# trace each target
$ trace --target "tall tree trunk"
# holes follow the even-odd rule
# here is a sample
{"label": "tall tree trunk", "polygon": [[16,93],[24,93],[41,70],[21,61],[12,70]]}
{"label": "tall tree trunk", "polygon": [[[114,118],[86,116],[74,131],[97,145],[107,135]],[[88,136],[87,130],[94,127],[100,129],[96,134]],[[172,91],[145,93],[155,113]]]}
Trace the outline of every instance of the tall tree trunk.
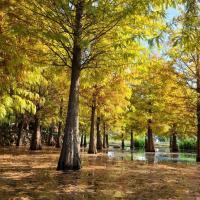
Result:
{"label": "tall tree trunk", "polygon": [[147,145],[148,141],[147,143],[148,139],[147,140],[148,137],[146,133],[145,138],[145,147],[144,145],[145,149],[146,152],[147,147]]}
{"label": "tall tree trunk", "polygon": [[51,127],[49,132],[48,137],[47,145],[49,146],[53,146],[53,127]]}
{"label": "tall tree trunk", "polygon": [[89,147],[88,152],[90,154],[94,154],[96,153],[96,149],[95,136],[94,130],[95,128],[95,119],[96,103],[96,98],[94,95],[93,100],[93,102],[91,108],[91,120],[90,135]]}
{"label": "tall tree trunk", "polygon": [[23,138],[23,142],[26,146],[27,143],[29,143],[29,138],[28,140],[29,136],[29,123],[30,123],[28,119],[26,119],[24,123],[24,127],[25,131],[24,129],[25,133],[25,134]]}
{"label": "tall tree trunk", "polygon": [[102,151],[103,148],[101,135],[100,132],[100,117],[97,117],[96,128],[97,126],[97,150]]}
{"label": "tall tree trunk", "polygon": [[84,137],[84,147],[87,147],[87,137],[85,132]]}
{"label": "tall tree trunk", "polygon": [[178,148],[177,141],[176,133],[174,132],[172,135],[171,149],[171,152],[176,153],[174,152],[178,152]]}
{"label": "tall tree trunk", "polygon": [[74,38],[73,45],[72,65],[70,90],[69,94],[68,109],[66,120],[66,124],[64,134],[63,143],[58,164],[57,169],[58,170],[79,170],[81,167],[80,153],[79,132],[79,120],[78,116],[79,106],[79,92],[80,82],[81,60],[81,43],[80,43],[82,35],[82,25],[81,23],[83,15],[83,11],[84,1],[82,0],[78,0],[75,6],[76,12],[75,17],[75,21],[73,33]]}
{"label": "tall tree trunk", "polygon": [[200,162],[200,102],[197,109],[197,114],[198,112],[197,117],[197,122],[198,120],[197,125],[197,138],[196,153],[197,153],[196,157],[196,161],[199,162]]}
{"label": "tall tree trunk", "polygon": [[133,130],[131,128],[131,136],[130,145],[130,149],[133,150],[134,149],[134,145],[133,134]]}
{"label": "tall tree trunk", "polygon": [[172,142],[173,140],[172,135],[170,135],[170,140],[169,142],[170,152],[172,148]]}
{"label": "tall tree trunk", "polygon": [[80,146],[83,147],[84,145],[84,134],[82,132],[81,137],[81,141]]}
{"label": "tall tree trunk", "polygon": [[23,132],[24,120],[24,116],[22,115],[19,120],[18,127],[18,132],[17,137],[16,146],[21,146],[22,144],[23,136]]}
{"label": "tall tree trunk", "polygon": [[63,143],[59,160],[57,168],[57,170],[77,170],[81,168],[80,152],[79,135],[79,126],[78,128],[79,121],[78,116],[79,102],[78,104],[79,98],[79,87],[80,69],[72,68],[71,81],[70,91],[69,95],[68,110],[67,114],[66,123],[64,134]]}
{"label": "tall tree trunk", "polygon": [[60,121],[58,125],[58,133],[56,139],[56,148],[60,148],[61,146],[61,140],[62,126],[62,122]]}
{"label": "tall tree trunk", "polygon": [[200,70],[198,65],[196,70],[197,72],[197,90],[196,88],[197,92],[197,109],[196,107],[197,111],[196,109],[197,121],[197,138],[196,153],[197,153],[196,156],[196,161],[199,162],[200,162]]}
{"label": "tall tree trunk", "polygon": [[41,131],[40,120],[37,114],[35,115],[34,128],[31,140],[30,150],[40,150],[42,149],[41,140]]}
{"label": "tall tree trunk", "polygon": [[103,126],[103,148],[107,148],[106,135],[106,123],[104,121]]}
{"label": "tall tree trunk", "polygon": [[60,148],[61,146],[61,141],[62,127],[62,123],[63,109],[63,99],[62,97],[61,102],[59,114],[59,116],[60,120],[59,118],[58,129],[58,133],[56,139],[56,148]]}
{"label": "tall tree trunk", "polygon": [[153,137],[152,128],[151,126],[152,122],[150,118],[148,121],[147,139],[146,150],[146,152],[155,152],[154,145]]}
{"label": "tall tree trunk", "polygon": [[109,147],[109,141],[108,132],[106,135],[106,145],[108,149]]}
{"label": "tall tree trunk", "polygon": [[121,145],[123,151],[125,146],[124,141],[124,134],[122,132],[122,144]]}

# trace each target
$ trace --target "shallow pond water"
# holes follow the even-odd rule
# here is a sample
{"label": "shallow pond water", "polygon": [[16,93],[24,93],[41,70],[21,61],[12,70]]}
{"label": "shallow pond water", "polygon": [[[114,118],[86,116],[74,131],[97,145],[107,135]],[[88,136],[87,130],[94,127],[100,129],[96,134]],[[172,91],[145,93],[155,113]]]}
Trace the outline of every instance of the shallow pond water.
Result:
{"label": "shallow pond water", "polygon": [[162,148],[160,147],[155,149],[155,153],[145,153],[144,150],[137,150],[131,151],[127,149],[122,151],[122,150],[111,148],[106,152],[109,158],[111,158],[121,160],[132,160],[144,161],[150,163],[166,163],[164,162],[171,163],[189,163],[193,164],[196,163],[196,154],[194,153],[181,152],[179,153],[170,153],[168,148]]}
{"label": "shallow pond water", "polygon": [[200,166],[194,162],[195,158],[195,154],[179,154],[178,157],[163,150],[159,150],[154,154],[137,151],[132,153],[129,151],[123,151],[110,148],[107,152],[103,152],[95,155],[89,155],[83,149],[81,155],[83,168],[80,171],[63,173],[55,170],[57,163],[59,154],[59,150],[52,148],[45,148],[41,151],[32,152],[22,148],[14,148],[8,148],[0,149],[0,200],[28,199],[57,200],[84,200],[89,199],[93,200],[128,199],[132,200],[136,199],[140,200],[151,199],[200,199]]}

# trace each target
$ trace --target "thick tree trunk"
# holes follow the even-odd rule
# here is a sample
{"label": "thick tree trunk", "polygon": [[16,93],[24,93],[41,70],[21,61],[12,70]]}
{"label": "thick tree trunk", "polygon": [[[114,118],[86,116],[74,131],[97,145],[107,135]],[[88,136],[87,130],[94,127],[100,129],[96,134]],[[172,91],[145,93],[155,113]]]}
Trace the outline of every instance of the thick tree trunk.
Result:
{"label": "thick tree trunk", "polygon": [[82,148],[84,145],[84,134],[82,132],[81,136],[81,140],[80,145]]}
{"label": "thick tree trunk", "polygon": [[96,98],[94,95],[93,100],[93,101],[91,109],[91,120],[90,133],[90,137],[89,146],[88,153],[91,154],[95,154],[96,152],[96,146],[95,135],[94,131],[95,127],[95,119],[96,103]]}
{"label": "thick tree trunk", "polygon": [[87,147],[87,137],[85,133],[84,136],[84,147]]}
{"label": "thick tree trunk", "polygon": [[18,127],[18,132],[17,137],[16,146],[21,146],[22,145],[23,135],[23,131],[24,121],[24,117],[22,116],[19,122]]}
{"label": "thick tree trunk", "polygon": [[66,123],[64,134],[63,143],[59,160],[57,170],[77,170],[81,168],[80,152],[79,135],[79,129],[78,125],[79,123],[78,116],[79,102],[78,104],[79,98],[79,87],[80,69],[76,69],[76,67],[72,68],[71,79],[70,94],[69,95],[68,110],[67,114]]}
{"label": "thick tree trunk", "polygon": [[107,148],[106,135],[106,125],[104,121],[103,126],[103,148]]}
{"label": "thick tree trunk", "polygon": [[41,131],[40,120],[38,116],[36,115],[38,114],[35,115],[34,128],[31,140],[30,150],[40,150],[42,149],[41,140]]}
{"label": "thick tree trunk", "polygon": [[196,161],[199,162],[200,162],[200,70],[198,65],[197,68],[197,109],[196,107],[197,111],[196,109],[197,121],[197,138],[196,153],[197,153],[196,156]]}
{"label": "thick tree trunk", "polygon": [[171,141],[172,139],[171,144],[171,152],[174,152],[172,153],[178,152],[178,148],[177,141],[176,133],[173,133],[172,136]]}
{"label": "thick tree trunk", "polygon": [[80,152],[79,135],[79,130],[78,123],[79,125],[78,118],[78,108],[79,90],[79,86],[80,68],[78,71],[76,68],[72,68],[71,81],[70,92],[69,96],[68,109],[64,134],[63,143],[59,160],[57,168],[57,170],[77,170],[81,168]]}
{"label": "thick tree trunk", "polygon": [[121,143],[122,141],[121,147],[123,151],[125,147],[124,140],[124,134],[122,132],[122,140]]}
{"label": "thick tree trunk", "polygon": [[71,77],[71,82],[69,94],[68,109],[65,128],[62,148],[57,168],[57,170],[79,170],[81,167],[80,153],[79,132],[79,120],[78,116],[79,106],[79,90],[80,84],[81,58],[81,43],[80,43],[82,35],[82,26],[81,22],[83,17],[83,11],[84,1],[82,0],[78,0],[76,4],[75,5],[76,12],[75,17],[75,23],[73,29],[73,34],[74,38],[73,45],[72,66]]}
{"label": "thick tree trunk", "polygon": [[148,121],[147,139],[146,150],[146,152],[155,152],[154,146],[153,135],[151,125],[152,122],[150,118]]}
{"label": "thick tree trunk", "polygon": [[96,128],[97,126],[97,150],[102,151],[103,147],[102,140],[100,132],[100,117],[97,117]]}
{"label": "thick tree trunk", "polygon": [[133,134],[133,130],[131,128],[131,134],[130,147],[131,150],[134,150],[134,145]]}

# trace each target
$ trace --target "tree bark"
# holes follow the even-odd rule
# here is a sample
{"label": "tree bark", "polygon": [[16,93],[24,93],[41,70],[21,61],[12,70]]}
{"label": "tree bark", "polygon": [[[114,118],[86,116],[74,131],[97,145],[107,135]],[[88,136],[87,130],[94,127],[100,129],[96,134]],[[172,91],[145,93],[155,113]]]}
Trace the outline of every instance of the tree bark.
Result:
{"label": "tree bark", "polygon": [[24,119],[23,115],[19,120],[18,129],[18,133],[17,137],[16,146],[21,146],[22,145],[23,133]]}
{"label": "tree bark", "polygon": [[198,123],[197,121],[198,124],[196,125],[198,126],[197,131],[197,141],[196,150],[197,148],[196,153],[197,153],[196,157],[196,161],[199,162],[200,162],[200,106],[199,104],[197,111],[198,109],[197,113],[198,111],[197,118]]}
{"label": "tree bark", "polygon": [[173,140],[172,135],[170,135],[170,140],[169,142],[170,152],[172,148],[172,142]]}
{"label": "tree bark", "polygon": [[151,126],[152,122],[150,118],[148,121],[147,139],[146,150],[146,152],[155,152],[154,143],[153,138],[152,127]]}
{"label": "tree bark", "polygon": [[79,97],[79,87],[80,69],[72,68],[71,81],[70,92],[69,96],[68,109],[64,134],[63,143],[59,160],[57,170],[77,170],[81,168],[80,152],[79,135],[79,129],[78,125],[79,121],[78,116],[79,103],[78,105]]}
{"label": "tree bark", "polygon": [[106,123],[104,121],[103,126],[103,148],[107,148],[106,135]]}
{"label": "tree bark", "polygon": [[174,152],[172,153],[178,152],[178,148],[177,141],[176,133],[174,132],[172,135],[171,148],[171,152]]}
{"label": "tree bark", "polygon": [[82,132],[81,137],[81,141],[80,146],[83,147],[84,145],[84,134]]}
{"label": "tree bark", "polygon": [[41,140],[41,131],[40,120],[37,114],[35,115],[34,128],[31,141],[30,150],[40,150],[42,149]]}
{"label": "tree bark", "polygon": [[133,130],[131,128],[131,135],[130,148],[132,150],[134,150],[134,145],[133,134]]}
{"label": "tree bark", "polygon": [[61,146],[61,140],[62,126],[62,122],[59,122],[58,127],[58,133],[56,139],[56,148],[60,148]]}
{"label": "tree bark", "polygon": [[95,120],[96,104],[96,98],[94,95],[93,100],[93,102],[91,108],[91,120],[90,133],[90,137],[89,146],[88,153],[90,154],[94,154],[96,153],[96,149],[95,136],[94,132],[95,126]]}
{"label": "tree bark", "polygon": [[97,126],[97,150],[102,151],[103,147],[102,140],[100,132],[100,117],[97,117],[96,128]]}
{"label": "tree bark", "polygon": [[53,142],[54,144],[53,139],[53,127],[51,127],[48,135],[48,140],[47,145],[49,146],[53,146]]}
{"label": "tree bark", "polygon": [[109,141],[108,132],[106,135],[106,145],[108,149],[109,147]]}
{"label": "tree bark", "polygon": [[125,147],[124,140],[124,134],[122,132],[122,144],[121,145],[123,151]]}
{"label": "tree bark", "polygon": [[73,52],[72,59],[71,78],[71,82],[69,94],[68,109],[66,120],[66,124],[64,134],[63,143],[58,164],[57,169],[58,170],[79,170],[81,167],[80,153],[79,132],[79,120],[78,116],[79,106],[79,92],[80,82],[81,60],[81,43],[80,43],[82,35],[82,24],[81,24],[83,16],[83,8],[84,4],[83,0],[78,0],[75,6],[76,12],[75,17],[75,21],[73,33],[74,38],[73,39]]}
{"label": "tree bark", "polygon": [[148,141],[147,143],[148,139],[147,140],[148,137],[146,133],[145,140],[145,152],[147,148],[147,145]]}
{"label": "tree bark", "polygon": [[80,151],[79,141],[78,118],[78,109],[79,89],[79,84],[80,70],[75,69],[77,68],[72,68],[71,81],[70,92],[69,96],[68,109],[64,134],[63,143],[59,160],[57,168],[57,170],[77,170],[81,168]]}
{"label": "tree bark", "polygon": [[198,65],[196,70],[197,72],[197,90],[196,88],[197,92],[197,109],[196,107],[197,111],[196,109],[197,121],[197,137],[196,152],[196,161],[199,162],[200,162],[200,70]]}
{"label": "tree bark", "polygon": [[84,137],[84,147],[87,147],[87,137],[85,132]]}

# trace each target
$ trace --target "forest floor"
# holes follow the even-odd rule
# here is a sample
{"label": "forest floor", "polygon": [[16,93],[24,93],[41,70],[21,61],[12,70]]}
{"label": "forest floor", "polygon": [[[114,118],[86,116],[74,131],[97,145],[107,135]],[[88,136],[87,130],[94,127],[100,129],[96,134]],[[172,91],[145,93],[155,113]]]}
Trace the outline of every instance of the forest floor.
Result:
{"label": "forest floor", "polygon": [[109,158],[106,154],[89,155],[83,152],[81,156],[83,168],[79,171],[65,173],[56,171],[56,167],[59,155],[59,151],[53,148],[49,148],[32,153],[27,150],[13,148],[12,149],[0,151],[0,200],[27,200],[31,199],[42,200],[83,200],[92,199],[99,200],[128,199],[149,200],[153,199],[157,200],[166,199],[200,200],[200,165],[196,164],[178,163],[151,163],[143,161],[129,160],[121,160],[113,158]]}

